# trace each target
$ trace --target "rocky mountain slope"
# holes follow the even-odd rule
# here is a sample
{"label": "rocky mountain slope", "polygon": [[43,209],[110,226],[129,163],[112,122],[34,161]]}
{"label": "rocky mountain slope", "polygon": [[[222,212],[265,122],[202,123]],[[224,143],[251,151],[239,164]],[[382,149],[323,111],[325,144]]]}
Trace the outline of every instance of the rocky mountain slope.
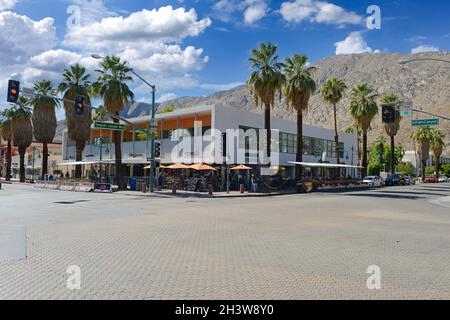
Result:
{"label": "rocky mountain slope", "polygon": [[[450,53],[425,53],[414,55],[408,55],[379,53],[374,54],[340,55],[329,57],[315,64],[318,68],[313,74],[319,88],[323,82],[335,76],[345,81],[349,88],[366,81],[376,88],[380,96],[391,94],[396,94],[412,102],[415,108],[450,116],[450,64],[426,61],[416,62],[401,66],[397,61],[404,59],[430,57],[450,60]],[[250,90],[245,86],[240,86],[228,91],[219,92],[207,97],[184,97],[163,103],[160,107],[168,105],[183,106],[190,106],[212,104],[221,104],[238,109],[261,113],[261,108],[256,106],[250,94]],[[308,113],[304,123],[329,128],[333,128],[332,108],[322,101],[320,94],[317,92],[311,99]],[[347,109],[350,92],[349,90],[338,106],[338,122],[340,130],[344,130],[353,124],[348,114]],[[398,139],[408,150],[414,147],[409,137],[412,131],[409,119],[404,119]],[[295,114],[287,108],[283,99],[277,99],[276,105],[273,110],[273,116],[295,120]],[[382,132],[381,115],[373,121],[373,128],[369,135],[371,142]],[[445,130],[447,135],[447,141],[450,141],[450,121],[441,121],[441,128]],[[133,113],[138,114],[142,113],[134,108]],[[421,118],[429,118],[425,114]]]}

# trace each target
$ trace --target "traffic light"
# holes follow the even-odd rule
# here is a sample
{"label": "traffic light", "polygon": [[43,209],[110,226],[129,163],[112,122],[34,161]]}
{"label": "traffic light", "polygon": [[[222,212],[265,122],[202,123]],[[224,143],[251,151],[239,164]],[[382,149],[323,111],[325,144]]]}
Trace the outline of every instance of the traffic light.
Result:
{"label": "traffic light", "polygon": [[382,108],[382,122],[386,124],[395,123],[396,119],[396,109],[394,105],[383,105]]}
{"label": "traffic light", "polygon": [[161,154],[161,143],[159,142],[155,142],[154,145],[154,157],[156,158],[160,158]]}
{"label": "traffic light", "polygon": [[20,86],[20,82],[15,80],[9,80],[8,85],[7,102],[13,103],[17,103],[17,102],[19,98]]}
{"label": "traffic light", "polygon": [[82,96],[77,96],[75,99],[75,112],[78,116],[79,115],[83,114],[85,107],[85,102],[86,102],[84,97]]}

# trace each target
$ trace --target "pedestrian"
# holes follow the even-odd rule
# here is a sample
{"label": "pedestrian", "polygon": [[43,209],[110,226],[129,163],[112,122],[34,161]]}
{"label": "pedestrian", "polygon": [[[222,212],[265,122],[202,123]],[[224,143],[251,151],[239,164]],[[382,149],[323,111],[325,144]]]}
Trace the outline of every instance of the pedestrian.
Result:
{"label": "pedestrian", "polygon": [[251,177],[251,191],[256,193],[257,191],[257,181],[255,176],[254,173]]}
{"label": "pedestrian", "polygon": [[158,190],[161,191],[163,185],[164,179],[164,177],[162,173],[159,173],[158,180]]}

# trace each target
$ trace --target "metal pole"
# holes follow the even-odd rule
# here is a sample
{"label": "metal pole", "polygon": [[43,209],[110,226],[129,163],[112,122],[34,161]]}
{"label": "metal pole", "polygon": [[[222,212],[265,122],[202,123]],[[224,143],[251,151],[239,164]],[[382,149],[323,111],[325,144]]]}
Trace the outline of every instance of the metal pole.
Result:
{"label": "metal pole", "polygon": [[32,152],[33,161],[32,164],[32,183],[34,183],[34,179],[35,163],[35,148],[33,145]]}
{"label": "metal pole", "polygon": [[103,137],[100,137],[100,181],[102,181],[102,161],[103,145]]}
{"label": "metal pole", "polygon": [[153,133],[154,127],[153,129],[154,124],[156,108],[155,105],[156,101],[156,88],[153,84],[153,86],[151,86],[152,90],[152,100],[151,121],[151,133],[152,131],[151,138],[151,147],[150,176],[150,192],[152,193],[154,192],[155,164],[155,136]]}
{"label": "metal pole", "polygon": [[226,183],[227,193],[231,192],[230,191],[229,184],[229,176],[230,172],[229,165],[227,162],[227,177],[226,181],[227,179]]}

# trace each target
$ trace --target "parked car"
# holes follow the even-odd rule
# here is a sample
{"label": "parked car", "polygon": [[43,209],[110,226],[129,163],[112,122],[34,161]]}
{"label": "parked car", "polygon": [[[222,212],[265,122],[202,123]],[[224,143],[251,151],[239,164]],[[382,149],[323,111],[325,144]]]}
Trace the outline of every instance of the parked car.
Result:
{"label": "parked car", "polygon": [[389,174],[385,181],[385,185],[388,186],[395,186],[406,185],[405,177],[399,174]]}
{"label": "parked car", "polygon": [[410,176],[404,176],[405,184],[406,185],[413,185],[414,183],[414,178]]}
{"label": "parked car", "polygon": [[437,183],[439,182],[437,177],[435,176],[429,176],[425,178],[424,183]]}
{"label": "parked car", "polygon": [[440,176],[439,179],[439,183],[445,183],[450,182],[450,181],[449,177],[448,177],[444,175],[445,176]]}
{"label": "parked car", "polygon": [[377,176],[368,176],[363,179],[363,183],[368,185],[369,188],[380,187],[382,186],[382,182],[381,177]]}

